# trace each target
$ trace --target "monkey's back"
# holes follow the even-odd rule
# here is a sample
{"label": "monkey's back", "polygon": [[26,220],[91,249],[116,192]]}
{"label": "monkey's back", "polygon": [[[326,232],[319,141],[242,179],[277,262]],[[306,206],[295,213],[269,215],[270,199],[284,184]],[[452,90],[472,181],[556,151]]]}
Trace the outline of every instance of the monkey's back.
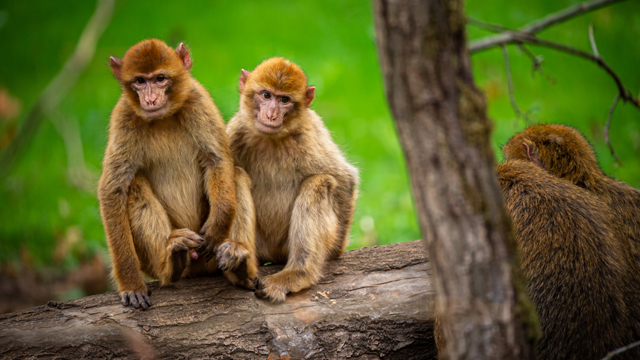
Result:
{"label": "monkey's back", "polygon": [[[606,205],[598,197],[566,180],[555,177],[531,162],[519,160],[508,160],[497,167],[506,206],[514,222],[520,251],[522,268],[529,279],[528,292],[538,312],[543,334],[538,345],[538,359],[598,359],[603,357],[607,352],[628,344],[640,338],[640,281],[628,248],[623,242],[615,238],[616,234],[612,227],[613,219]],[[640,350],[636,349],[619,355],[621,359],[640,359]]]}
{"label": "monkey's back", "polygon": [[640,273],[640,191],[623,182],[607,177],[605,185],[600,191],[600,196],[606,201],[613,212],[621,227],[620,231],[622,236],[627,236],[628,242],[637,264],[639,265],[638,270]]}

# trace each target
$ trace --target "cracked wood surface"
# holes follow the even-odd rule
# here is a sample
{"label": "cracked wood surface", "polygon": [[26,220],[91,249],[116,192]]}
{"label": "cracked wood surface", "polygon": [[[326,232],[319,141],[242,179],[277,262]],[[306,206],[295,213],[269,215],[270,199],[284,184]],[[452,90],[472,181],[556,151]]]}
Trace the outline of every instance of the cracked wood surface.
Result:
{"label": "cracked wood surface", "polygon": [[[54,358],[58,359],[97,358],[109,359],[132,358],[154,355],[158,358],[274,359],[428,359],[436,356],[432,333],[432,318],[433,296],[428,275],[429,268],[421,241],[359,249],[347,252],[339,259],[330,263],[323,281],[308,290],[289,295],[284,303],[275,305],[256,298],[252,292],[233,287],[221,276],[181,280],[171,287],[161,288],[156,281],[151,283],[153,307],[145,311],[123,308],[115,291],[69,301],[50,304],[0,316],[0,358]],[[261,275],[279,271],[279,265],[261,268]]]}

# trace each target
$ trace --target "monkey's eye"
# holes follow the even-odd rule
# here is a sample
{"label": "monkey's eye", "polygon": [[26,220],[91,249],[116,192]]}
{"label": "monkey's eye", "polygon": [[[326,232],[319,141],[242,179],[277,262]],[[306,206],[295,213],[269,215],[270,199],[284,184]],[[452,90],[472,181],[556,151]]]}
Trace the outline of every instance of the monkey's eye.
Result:
{"label": "monkey's eye", "polygon": [[139,78],[136,78],[136,82],[139,84],[143,84],[147,81],[143,78],[141,77],[137,77]]}
{"label": "monkey's eye", "polygon": [[266,92],[262,92],[264,93],[262,94],[265,99],[269,99],[271,98],[271,94],[270,93],[265,91]]}
{"label": "monkey's eye", "polygon": [[163,82],[165,80],[165,76],[163,75],[158,75],[156,79],[159,82]]}
{"label": "monkey's eye", "polygon": [[281,98],[281,102],[287,104],[285,103],[289,103],[290,99],[290,98],[285,96]]}

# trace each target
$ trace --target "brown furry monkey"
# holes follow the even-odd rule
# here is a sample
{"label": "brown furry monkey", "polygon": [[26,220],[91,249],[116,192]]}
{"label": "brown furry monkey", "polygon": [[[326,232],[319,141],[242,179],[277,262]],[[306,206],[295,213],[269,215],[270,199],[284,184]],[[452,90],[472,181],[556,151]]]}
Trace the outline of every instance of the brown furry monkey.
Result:
{"label": "brown furry monkey", "polygon": [[[231,281],[242,282],[256,275],[250,264],[254,259],[254,246],[250,232],[229,241],[232,222],[236,213],[236,190],[249,192],[250,181],[242,169],[234,169],[222,118],[206,90],[190,74],[191,56],[182,43],[174,50],[160,40],[152,39],[140,42],[128,50],[123,59],[111,57],[111,67],[122,88],[122,94],[110,117],[109,139],[103,163],[103,171],[98,190],[100,209],[113,264],[113,274],[124,304],[145,309],[151,304],[141,272],[160,280],[163,285],[179,279],[183,276],[214,272],[219,264],[214,261],[208,262],[220,247],[226,255],[220,264]],[[252,220],[240,213],[234,227],[241,228]],[[230,273],[238,269],[246,279],[238,279]]]}
{"label": "brown furry monkey", "polygon": [[307,85],[307,77],[297,65],[282,58],[270,58],[251,72],[243,70],[240,76],[240,109],[227,126],[235,163],[246,171],[253,182],[252,195],[255,206],[257,227],[256,232],[257,257],[262,262],[287,263],[281,272],[260,279],[256,295],[274,301],[284,301],[287,293],[300,291],[318,282],[322,275],[325,262],[341,255],[347,243],[356,201],[359,178],[357,169],[348,163],[332,139],[321,119],[309,106],[315,95],[315,88]]}
{"label": "brown furry monkey", "polygon": [[[538,359],[600,359],[611,351],[640,339],[640,281],[637,267],[627,242],[616,240],[617,233],[613,228],[615,216],[599,197],[565,179],[555,176],[529,160],[509,160],[500,164],[497,169],[505,204],[515,226],[523,271],[529,280],[528,293],[537,310],[542,331],[537,348]],[[615,357],[622,359],[640,359],[640,349],[635,348]]]}
{"label": "brown furry monkey", "polygon": [[608,176],[600,168],[592,147],[580,132],[569,126],[557,124],[531,126],[517,134],[502,148],[506,159],[516,159],[529,160],[558,177],[566,179],[578,186],[587,190],[601,198],[609,207],[614,214],[618,223],[614,229],[620,233],[619,238],[628,241],[637,262],[640,266],[640,191],[622,182]]}

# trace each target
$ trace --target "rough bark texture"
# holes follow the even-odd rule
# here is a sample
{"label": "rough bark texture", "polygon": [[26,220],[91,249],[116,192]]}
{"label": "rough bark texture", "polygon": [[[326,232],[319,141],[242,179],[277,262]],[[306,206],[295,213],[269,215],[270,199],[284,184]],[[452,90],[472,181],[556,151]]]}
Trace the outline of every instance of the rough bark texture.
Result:
{"label": "rough bark texture", "polygon": [[491,124],[487,117],[484,96],[475,88],[465,43],[465,20],[462,0],[374,0],[378,48],[386,86],[387,95],[407,161],[422,231],[434,271],[432,279],[436,295],[436,306],[447,344],[442,357],[452,359],[526,359],[532,357],[532,349],[521,319],[528,320],[532,311],[524,293],[524,284],[516,271],[515,241],[508,216],[504,209],[495,171],[494,155],[490,143]]}
{"label": "rough bark texture", "polygon": [[[285,303],[276,306],[258,299],[252,292],[233,287],[221,276],[183,280],[168,288],[160,288],[157,282],[151,283],[153,307],[145,311],[123,308],[115,291],[65,302],[54,303],[0,316],[0,358],[51,358],[62,359],[101,358],[105,359],[132,358],[134,350],[143,358],[154,354],[159,358],[274,359],[430,359],[435,357],[435,347],[432,336],[432,296],[422,242],[415,242],[360,249],[347,252],[339,260],[331,262],[322,282],[308,290],[288,296]],[[260,269],[267,273],[275,272],[279,267],[271,266]]]}

